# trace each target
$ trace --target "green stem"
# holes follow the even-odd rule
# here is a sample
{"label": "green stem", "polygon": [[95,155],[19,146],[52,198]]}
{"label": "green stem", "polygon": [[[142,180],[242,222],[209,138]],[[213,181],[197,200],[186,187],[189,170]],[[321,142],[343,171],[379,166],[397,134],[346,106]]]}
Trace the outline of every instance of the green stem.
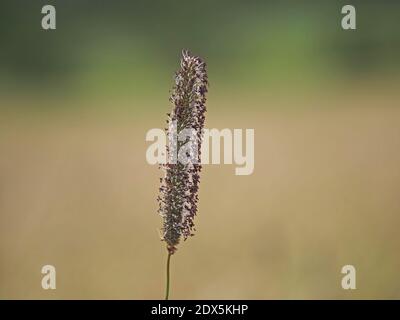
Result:
{"label": "green stem", "polygon": [[169,296],[170,279],[170,264],[171,252],[170,253],[169,251],[167,260],[166,279],[166,293],[165,300],[168,300]]}

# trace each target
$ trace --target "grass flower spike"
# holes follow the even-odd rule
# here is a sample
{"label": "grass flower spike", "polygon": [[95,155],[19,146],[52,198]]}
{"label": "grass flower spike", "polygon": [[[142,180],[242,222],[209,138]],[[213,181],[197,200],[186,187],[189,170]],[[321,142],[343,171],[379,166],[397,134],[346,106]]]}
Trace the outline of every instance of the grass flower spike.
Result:
{"label": "grass flower spike", "polygon": [[[174,254],[181,239],[185,240],[194,233],[194,218],[197,212],[198,195],[201,166],[201,147],[205,118],[206,107],[205,106],[208,83],[205,63],[201,58],[191,55],[189,51],[183,50],[181,60],[181,67],[175,76],[175,83],[171,95],[170,100],[173,105],[173,111],[168,115],[167,140],[167,163],[161,165],[165,175],[161,179],[160,194],[158,198],[159,204],[159,212],[163,219],[162,237],[166,243],[168,252],[167,273],[167,288],[166,299],[168,299],[169,285],[169,264],[172,253]],[[186,132],[191,133],[181,140],[182,133]],[[191,161],[182,161],[186,156]]]}

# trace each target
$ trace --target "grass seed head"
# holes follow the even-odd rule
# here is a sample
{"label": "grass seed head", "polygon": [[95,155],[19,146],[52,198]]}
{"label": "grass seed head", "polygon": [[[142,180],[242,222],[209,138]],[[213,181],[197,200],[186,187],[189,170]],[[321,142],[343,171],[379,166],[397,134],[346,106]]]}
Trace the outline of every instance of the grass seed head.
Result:
{"label": "grass seed head", "polygon": [[[168,115],[167,140],[167,163],[160,166],[164,171],[164,176],[161,180],[160,193],[158,198],[159,204],[159,212],[163,219],[163,239],[167,244],[167,249],[171,254],[175,252],[181,238],[185,240],[195,232],[194,223],[194,218],[197,212],[198,195],[201,166],[201,149],[206,109],[205,105],[208,82],[205,62],[199,57],[192,55],[188,50],[182,50],[180,69],[175,75],[175,84],[171,94],[170,101],[173,105],[173,111]],[[188,150],[193,160],[183,164],[179,161],[172,161],[182,147],[188,146],[189,140],[180,141],[176,138],[184,130],[193,130],[194,134]]]}

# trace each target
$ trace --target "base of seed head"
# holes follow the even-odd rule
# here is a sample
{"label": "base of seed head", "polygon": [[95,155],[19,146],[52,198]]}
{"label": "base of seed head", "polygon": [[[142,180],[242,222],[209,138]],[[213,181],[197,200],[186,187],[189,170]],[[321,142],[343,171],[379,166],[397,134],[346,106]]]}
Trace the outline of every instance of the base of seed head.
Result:
{"label": "base of seed head", "polygon": [[172,255],[173,254],[177,251],[177,248],[174,246],[167,245],[167,249],[168,253]]}

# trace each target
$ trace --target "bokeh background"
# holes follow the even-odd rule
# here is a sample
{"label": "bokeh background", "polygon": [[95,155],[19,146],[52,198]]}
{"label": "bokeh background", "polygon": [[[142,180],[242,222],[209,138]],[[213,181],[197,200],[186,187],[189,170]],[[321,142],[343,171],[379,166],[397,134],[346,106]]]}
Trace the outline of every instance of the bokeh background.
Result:
{"label": "bokeh background", "polygon": [[[400,298],[400,211],[400,113],[399,104],[400,54],[399,1],[350,1],[357,9],[357,30],[344,31],[341,27],[341,9],[348,1],[100,1],[71,1],[1,0],[0,9],[0,299],[156,299],[164,297],[166,250],[158,235],[162,220],[156,213],[160,171],[147,163],[145,133],[152,128],[163,128],[170,106],[168,99],[181,49],[187,48],[207,60],[210,83],[206,124],[208,128],[255,128],[255,172],[249,176],[234,176],[234,165],[208,165],[203,169],[196,236],[183,243],[172,259],[172,299],[307,299]],[[41,30],[41,7],[46,4],[54,4],[57,11],[57,30]],[[341,288],[341,267],[348,264],[355,265],[357,272],[357,289],[346,291]],[[55,265],[57,272],[57,290],[41,289],[41,267],[46,264]]]}

